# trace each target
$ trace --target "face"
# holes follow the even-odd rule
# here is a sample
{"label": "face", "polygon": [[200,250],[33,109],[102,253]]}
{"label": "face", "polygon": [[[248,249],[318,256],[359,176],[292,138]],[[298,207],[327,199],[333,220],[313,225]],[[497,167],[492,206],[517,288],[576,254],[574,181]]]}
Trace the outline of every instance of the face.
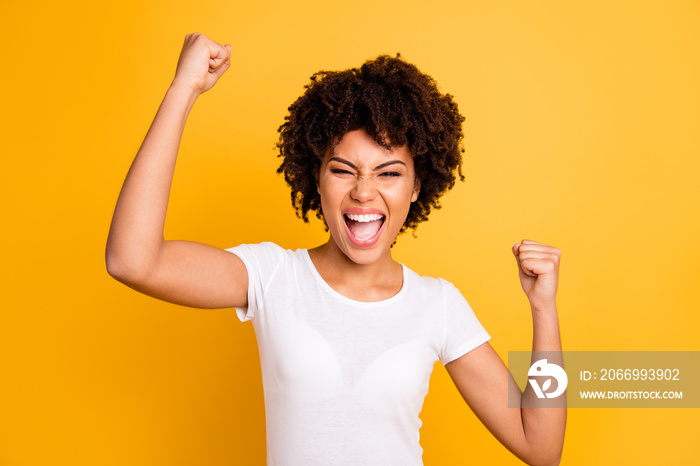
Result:
{"label": "face", "polygon": [[331,246],[339,249],[352,261],[359,264],[370,264],[390,257],[390,248],[406,219],[411,203],[417,199],[420,186],[415,180],[413,160],[407,148],[403,146],[389,150],[379,145],[363,130],[348,132],[332,152],[327,151],[321,166],[318,179],[318,186],[323,214],[331,234]]}

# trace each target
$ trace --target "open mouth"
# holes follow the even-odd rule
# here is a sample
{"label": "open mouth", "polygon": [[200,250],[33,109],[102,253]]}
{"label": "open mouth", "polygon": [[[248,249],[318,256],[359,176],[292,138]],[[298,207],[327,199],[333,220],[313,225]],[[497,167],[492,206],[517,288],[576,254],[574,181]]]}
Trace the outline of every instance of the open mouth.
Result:
{"label": "open mouth", "polygon": [[371,245],[378,238],[384,224],[385,219],[384,215],[378,214],[345,214],[344,217],[346,226],[350,237],[355,244],[363,246]]}

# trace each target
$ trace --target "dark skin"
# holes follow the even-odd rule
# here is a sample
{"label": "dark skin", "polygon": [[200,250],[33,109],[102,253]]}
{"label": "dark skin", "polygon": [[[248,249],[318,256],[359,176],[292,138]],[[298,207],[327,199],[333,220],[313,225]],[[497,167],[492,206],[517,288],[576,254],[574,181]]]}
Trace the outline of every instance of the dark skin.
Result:
{"label": "dark skin", "polygon": [[[168,91],[124,182],[114,214],[107,243],[106,260],[109,273],[120,281],[141,292],[166,301],[201,308],[245,307],[247,303],[248,275],[243,262],[235,255],[215,247],[188,241],[164,241],[163,230],[176,158],[186,119],[198,96],[212,87],[230,66],[231,46],[219,44],[200,34],[187,35],[178,64],[176,75]],[[401,267],[392,257],[391,247],[421,189],[414,172],[413,159],[406,147],[384,148],[361,130],[346,134],[330,156],[329,150],[318,175],[317,186],[330,235],[326,243],[308,252],[319,273],[330,286],[343,295],[359,301],[378,301],[395,295],[403,286]],[[466,402],[498,440],[519,457],[530,464],[558,464],[562,449],[566,419],[566,408],[535,409],[508,408],[508,387],[515,384],[508,370],[490,345],[486,343],[445,366]],[[512,247],[522,287],[529,301],[533,319],[533,351],[561,351],[556,303],[560,253],[556,248],[529,240],[523,240]],[[352,237],[346,226],[345,215],[383,216],[382,228],[370,239]],[[524,403],[535,395],[529,389],[522,395]]]}

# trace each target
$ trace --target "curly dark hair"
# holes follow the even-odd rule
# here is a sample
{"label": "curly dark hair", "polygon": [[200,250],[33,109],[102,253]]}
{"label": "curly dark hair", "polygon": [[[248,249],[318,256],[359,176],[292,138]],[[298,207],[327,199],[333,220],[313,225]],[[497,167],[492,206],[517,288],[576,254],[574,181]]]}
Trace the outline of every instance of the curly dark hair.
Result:
{"label": "curly dark hair", "polygon": [[423,73],[415,65],[405,62],[398,53],[395,57],[383,55],[364,63],[361,67],[340,71],[320,71],[312,75],[304,93],[290,107],[284,123],[279,127],[278,155],[284,159],[277,172],[282,173],[291,189],[291,197],[298,216],[308,223],[308,211],[315,211],[318,218],[324,221],[316,181],[324,154],[336,144],[347,132],[362,129],[379,144],[386,148],[406,145],[413,158],[416,176],[420,183],[420,192],[417,200],[413,202],[400,232],[416,228],[418,224],[428,219],[431,209],[440,209],[439,198],[455,185],[456,173],[464,181],[461,169],[463,146],[462,116],[451,94],[441,94],[433,78]]}

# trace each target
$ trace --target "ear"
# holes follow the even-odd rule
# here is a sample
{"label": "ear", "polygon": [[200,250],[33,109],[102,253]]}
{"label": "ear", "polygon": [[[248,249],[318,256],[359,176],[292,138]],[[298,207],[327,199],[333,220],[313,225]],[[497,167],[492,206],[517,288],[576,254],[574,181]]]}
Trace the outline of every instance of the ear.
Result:
{"label": "ear", "polygon": [[414,188],[413,193],[411,198],[411,202],[415,202],[418,198],[420,191],[421,183],[419,179],[415,177]]}

